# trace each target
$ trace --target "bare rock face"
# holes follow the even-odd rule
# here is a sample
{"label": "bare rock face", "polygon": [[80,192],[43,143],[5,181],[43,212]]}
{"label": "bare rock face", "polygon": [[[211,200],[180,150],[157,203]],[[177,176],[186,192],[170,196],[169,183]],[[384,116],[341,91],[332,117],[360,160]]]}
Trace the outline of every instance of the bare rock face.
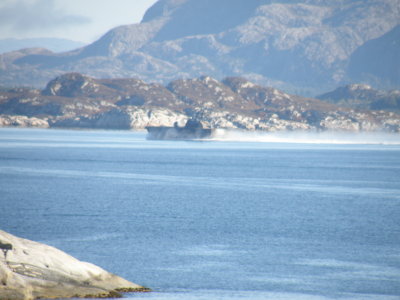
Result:
{"label": "bare rock face", "polygon": [[[165,87],[156,83],[149,84],[141,80],[133,78],[113,79],[97,79],[77,73],[67,73],[50,81],[44,91],[22,88],[0,90],[0,126],[39,127],[97,128],[108,129],[143,129],[148,126],[171,126],[176,122],[183,125],[190,117],[203,122],[210,128],[226,128],[269,131],[286,130],[325,130],[356,131],[382,131],[400,132],[400,116],[398,112],[398,91],[384,92],[375,90],[366,85],[351,85],[337,90],[319,99],[308,98],[290,94],[275,88],[262,86],[241,77],[229,77],[221,81],[206,75],[192,79],[174,80]],[[382,111],[384,104],[386,111]]]}
{"label": "bare rock face", "polygon": [[0,55],[0,83],[11,86],[18,84],[43,86],[52,78],[66,72],[79,72],[100,78],[136,77],[165,84],[179,78],[194,78],[206,74],[218,79],[230,76],[245,76],[260,84],[269,84],[292,91],[304,89],[315,94],[351,82],[364,82],[385,89],[399,87],[399,66],[400,0],[358,0],[346,1],[308,0],[298,1],[276,0],[159,0],[148,10],[141,23],[117,27],[104,34],[100,39],[85,47],[64,53],[54,53],[41,50],[17,51]]}
{"label": "bare rock face", "polygon": [[42,95],[52,96],[73,97],[94,97],[99,96],[104,97],[111,93],[108,88],[102,85],[97,83],[90,77],[83,75],[79,73],[69,73],[58,77],[50,81],[42,92]]}
{"label": "bare rock face", "polygon": [[91,297],[120,297],[118,290],[125,291],[145,291],[146,289],[140,286],[108,272],[90,263],[82,262],[67,254],[53,247],[17,237],[0,230],[0,248],[3,253],[0,252],[0,299],[19,300],[27,300],[43,298]]}
{"label": "bare rock face", "polygon": [[45,120],[34,117],[20,116],[0,115],[0,127],[27,127],[44,128],[48,128],[49,126],[48,122]]}
{"label": "bare rock face", "polygon": [[79,117],[56,120],[51,123],[52,128],[53,127],[84,128],[111,129],[125,130],[134,129],[143,129],[148,126],[171,126],[176,122],[181,123],[185,123],[188,117],[182,113],[172,111],[166,108],[125,106],[123,107],[114,108],[106,112],[86,117]]}

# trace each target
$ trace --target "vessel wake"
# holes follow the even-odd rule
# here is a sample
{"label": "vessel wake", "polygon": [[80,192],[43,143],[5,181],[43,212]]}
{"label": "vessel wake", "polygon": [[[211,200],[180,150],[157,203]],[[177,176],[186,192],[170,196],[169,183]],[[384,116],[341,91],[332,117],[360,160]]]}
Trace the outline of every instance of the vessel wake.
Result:
{"label": "vessel wake", "polygon": [[396,145],[400,145],[400,134],[383,132],[365,132],[361,133],[347,132],[329,132],[331,131],[319,132],[291,131],[267,132],[246,131],[238,130],[234,130],[216,129],[211,139],[209,139],[214,141],[255,142],[280,143],[332,144],[373,144]]}

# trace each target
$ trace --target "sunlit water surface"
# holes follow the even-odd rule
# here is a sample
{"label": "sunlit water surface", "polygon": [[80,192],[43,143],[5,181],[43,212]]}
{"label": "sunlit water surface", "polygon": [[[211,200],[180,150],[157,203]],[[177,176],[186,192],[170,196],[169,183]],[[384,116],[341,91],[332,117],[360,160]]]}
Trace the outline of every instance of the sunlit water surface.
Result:
{"label": "sunlit water surface", "polygon": [[239,136],[241,143],[231,136],[225,141],[192,142],[188,141],[147,141],[142,132],[0,129],[0,228],[16,235],[55,246],[82,260],[91,262],[134,282],[153,288],[153,293],[124,295],[129,299],[185,300],[216,299],[299,299],[310,300],[333,299],[400,299],[400,145],[398,136],[369,138],[364,141],[360,136],[345,141],[331,138],[280,136],[280,140],[268,140],[268,136]]}

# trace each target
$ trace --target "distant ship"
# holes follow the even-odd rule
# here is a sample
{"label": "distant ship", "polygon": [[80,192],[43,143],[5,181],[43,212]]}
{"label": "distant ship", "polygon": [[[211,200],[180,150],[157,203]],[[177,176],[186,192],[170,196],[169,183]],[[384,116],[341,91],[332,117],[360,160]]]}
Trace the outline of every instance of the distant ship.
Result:
{"label": "distant ship", "polygon": [[150,126],[146,127],[148,132],[147,139],[152,140],[191,140],[208,139],[212,137],[215,129],[211,129],[203,128],[202,122],[193,119],[189,119],[184,127],[179,127],[176,121],[173,127],[163,126]]}

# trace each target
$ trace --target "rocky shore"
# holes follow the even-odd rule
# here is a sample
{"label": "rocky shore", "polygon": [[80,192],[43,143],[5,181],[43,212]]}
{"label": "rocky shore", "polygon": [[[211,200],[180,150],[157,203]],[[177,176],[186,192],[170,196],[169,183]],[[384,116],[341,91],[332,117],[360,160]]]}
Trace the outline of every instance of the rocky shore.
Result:
{"label": "rocky shore", "polygon": [[86,262],[82,262],[71,256],[53,247],[43,244],[14,236],[4,231],[0,230],[0,248],[3,253],[0,253],[0,299],[5,300],[29,300],[47,298],[69,298],[73,297],[88,298],[113,298],[122,297],[121,292],[138,292],[149,291],[149,289],[133,283],[106,271],[99,267]]}
{"label": "rocky shore", "polygon": [[208,76],[191,79],[174,80],[167,85],[146,82],[133,78],[107,79],[97,79],[78,73],[67,73],[50,81],[44,90],[24,88],[0,88],[0,127],[13,126],[18,127],[124,129],[141,130],[148,126],[171,126],[175,123],[182,125],[190,118],[200,121],[208,128],[272,131],[339,131],[356,132],[375,131],[400,132],[399,91],[394,91],[386,94],[381,91],[375,91],[359,86],[345,88],[346,94],[341,90],[326,94],[317,99],[288,94],[283,91],[270,87],[261,86],[241,77],[230,77],[220,81]]}

